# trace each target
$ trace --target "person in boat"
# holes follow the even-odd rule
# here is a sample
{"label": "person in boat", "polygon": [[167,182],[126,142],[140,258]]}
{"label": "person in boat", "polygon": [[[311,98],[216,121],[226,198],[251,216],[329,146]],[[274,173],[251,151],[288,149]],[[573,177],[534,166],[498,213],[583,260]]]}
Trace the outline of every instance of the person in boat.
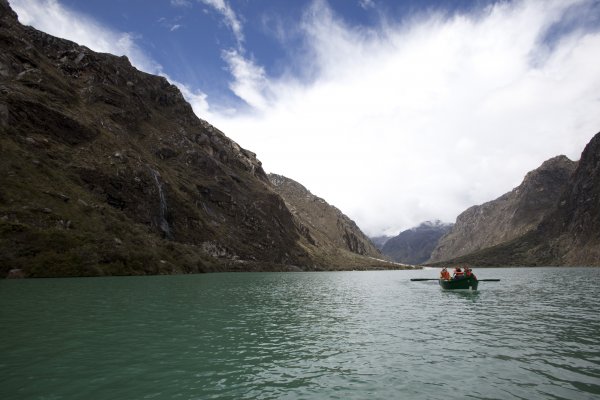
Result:
{"label": "person in boat", "polygon": [[453,279],[460,279],[464,277],[464,273],[460,267],[458,265],[454,270],[453,275]]}
{"label": "person in boat", "polygon": [[450,273],[448,272],[446,267],[445,266],[442,270],[440,275],[441,279],[446,280],[450,280]]}
{"label": "person in boat", "polygon": [[464,268],[465,272],[465,277],[470,278],[472,278],[477,279],[475,275],[473,273],[471,268],[467,267]]}

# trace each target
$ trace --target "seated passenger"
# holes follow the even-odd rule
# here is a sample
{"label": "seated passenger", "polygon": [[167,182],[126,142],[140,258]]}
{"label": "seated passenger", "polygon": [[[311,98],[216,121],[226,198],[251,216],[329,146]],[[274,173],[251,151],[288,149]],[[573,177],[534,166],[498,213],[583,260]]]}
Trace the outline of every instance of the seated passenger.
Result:
{"label": "seated passenger", "polygon": [[466,278],[470,278],[477,279],[473,272],[471,268],[467,267],[464,268]]}
{"label": "seated passenger", "polygon": [[472,270],[470,268],[469,270],[471,278],[475,279],[475,280],[477,279]]}
{"label": "seated passenger", "polygon": [[441,272],[441,276],[440,274],[441,279],[446,280],[450,280],[450,273],[448,272],[446,267],[444,267]]}
{"label": "seated passenger", "polygon": [[464,274],[460,267],[456,267],[453,273],[453,279],[458,279],[463,278]]}

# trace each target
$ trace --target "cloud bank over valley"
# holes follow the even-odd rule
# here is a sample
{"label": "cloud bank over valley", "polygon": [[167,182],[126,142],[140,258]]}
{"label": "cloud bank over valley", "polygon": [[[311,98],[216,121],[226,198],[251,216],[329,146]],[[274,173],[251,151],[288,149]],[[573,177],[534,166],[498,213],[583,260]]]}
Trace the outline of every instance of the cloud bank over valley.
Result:
{"label": "cloud bank over valley", "polygon": [[[275,73],[254,54],[252,41],[243,31],[259,21],[249,20],[225,0],[171,1],[172,7],[197,13],[199,4],[220,17],[235,44],[221,48],[220,59],[230,78],[222,86],[238,103],[211,98],[201,86],[170,79],[179,86],[199,117],[212,123],[245,148],[257,153],[266,170],[294,179],[350,216],[368,235],[394,234],[428,220],[452,221],[467,207],[489,201],[517,186],[527,172],[559,153],[577,160],[584,146],[600,127],[600,71],[600,27],[598,2],[581,0],[496,2],[466,10],[430,9],[391,19],[377,0],[356,2],[357,8],[374,16],[375,23],[370,25],[352,24],[337,13],[327,1],[307,2],[299,19],[283,31],[263,28],[288,51]],[[10,2],[23,23],[82,44],[95,50],[127,55],[137,68],[169,77],[170,73],[142,46],[136,33],[117,31],[54,0],[14,0]],[[269,22],[279,27],[277,20],[277,16],[269,15]]]}

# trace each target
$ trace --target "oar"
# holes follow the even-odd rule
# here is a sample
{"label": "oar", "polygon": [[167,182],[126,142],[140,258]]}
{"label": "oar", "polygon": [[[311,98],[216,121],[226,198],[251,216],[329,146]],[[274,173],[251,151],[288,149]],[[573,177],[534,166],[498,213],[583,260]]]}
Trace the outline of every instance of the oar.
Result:
{"label": "oar", "polygon": [[[435,281],[439,280],[439,278],[411,278],[410,281]],[[500,281],[500,279],[478,279],[479,282],[496,282]]]}

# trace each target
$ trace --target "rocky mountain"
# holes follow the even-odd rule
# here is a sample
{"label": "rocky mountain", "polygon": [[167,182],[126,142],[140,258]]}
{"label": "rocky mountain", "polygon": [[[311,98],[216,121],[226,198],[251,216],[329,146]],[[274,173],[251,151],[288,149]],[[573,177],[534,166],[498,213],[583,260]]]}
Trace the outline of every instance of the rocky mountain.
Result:
{"label": "rocky mountain", "polygon": [[453,225],[444,223],[437,221],[432,222],[427,221],[414,228],[401,232],[400,234],[386,241],[382,249],[383,254],[398,262],[415,265],[423,263],[429,259],[433,250],[439,242],[440,238],[449,232]]}
{"label": "rocky mountain", "polygon": [[554,207],[542,220],[537,227],[521,236],[504,243],[453,259],[451,262],[464,263],[482,266],[496,266],[500,265],[517,266],[546,266],[550,265],[569,266],[600,266],[600,132],[594,136],[585,148],[574,172]]}
{"label": "rocky mountain", "polygon": [[281,196],[292,213],[300,230],[308,241],[316,247],[329,254],[339,254],[342,250],[350,253],[382,259],[382,255],[369,239],[352,220],[335,207],[329,204],[325,200],[314,195],[301,184],[289,178],[275,174],[269,174],[268,176],[275,192]]}
{"label": "rocky mountain", "polygon": [[[591,139],[582,154],[577,168],[569,180],[568,184],[559,201],[555,210],[545,218],[534,233],[538,243],[537,247],[532,246],[528,253],[532,255],[536,261],[558,265],[600,265],[600,132]],[[550,259],[543,259],[549,253]]]}
{"label": "rocky mountain", "polygon": [[0,256],[0,277],[15,269],[25,276],[73,276],[175,273],[232,270],[289,269],[386,268],[390,265],[357,255],[348,265],[345,258],[322,257],[279,195],[275,193],[255,154],[242,148],[209,123],[197,118],[179,90],[164,78],[137,71],[125,57],[96,53],[85,47],[21,25],[5,0],[0,0]]}
{"label": "rocky mountain", "polygon": [[388,240],[392,238],[392,236],[383,235],[381,236],[370,237],[371,242],[375,245],[375,247],[381,251],[383,247]]}
{"label": "rocky mountain", "polygon": [[555,207],[540,223],[536,229],[508,242],[457,258],[455,261],[485,266],[500,265],[531,265],[600,266],[600,132],[586,146],[577,167]]}
{"label": "rocky mountain", "polygon": [[578,164],[561,155],[545,161],[540,167],[528,173],[519,186],[495,200],[468,209],[459,215],[453,228],[440,240],[429,259],[430,263],[451,259],[509,241],[535,229],[544,218],[553,211],[571,176]]}

